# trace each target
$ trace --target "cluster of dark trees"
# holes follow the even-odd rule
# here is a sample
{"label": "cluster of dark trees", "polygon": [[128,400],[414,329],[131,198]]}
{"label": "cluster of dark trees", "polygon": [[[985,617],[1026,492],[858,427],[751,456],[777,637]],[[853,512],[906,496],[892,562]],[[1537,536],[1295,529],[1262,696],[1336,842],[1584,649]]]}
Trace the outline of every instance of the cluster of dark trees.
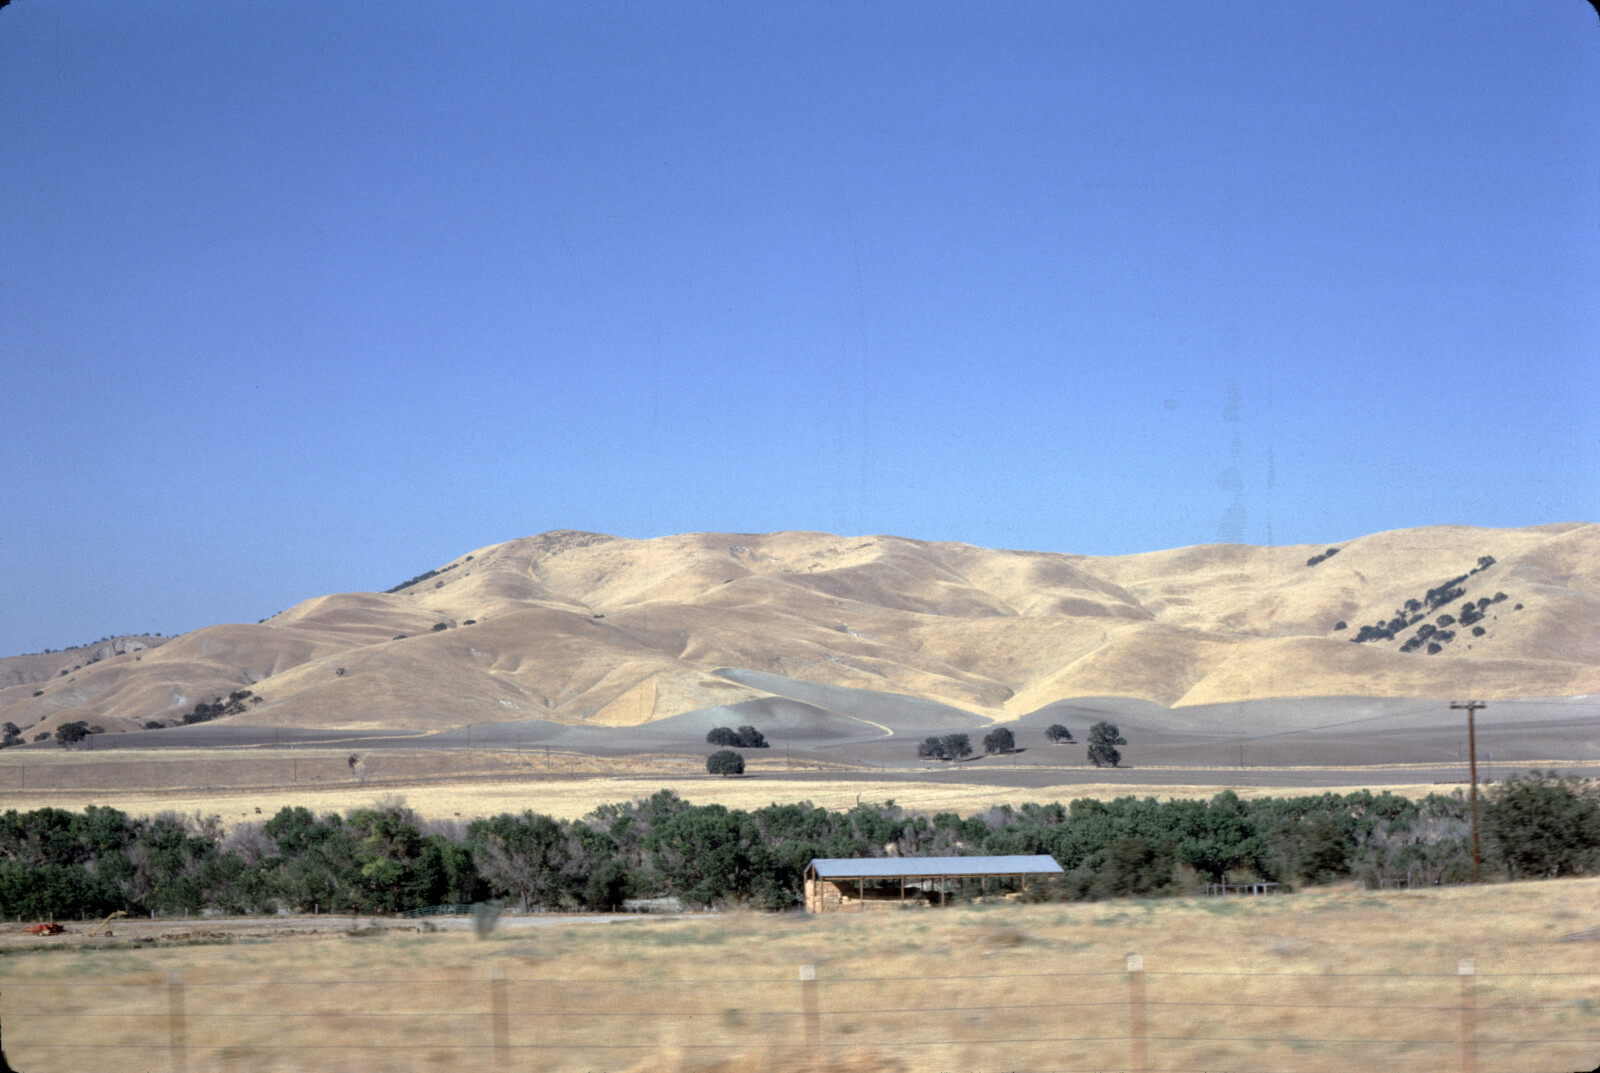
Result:
{"label": "cluster of dark trees", "polygon": [[[459,566],[474,559],[474,555],[469,555],[460,563],[449,565],[439,570],[430,569],[416,576],[389,589],[384,590],[385,594],[393,594],[425,581],[438,577],[442,574],[455,569]],[[443,585],[442,581],[435,586]]]}
{"label": "cluster of dark trees", "polygon": [[743,725],[736,730],[725,727],[714,728],[705,735],[707,743],[718,746],[736,748],[768,748],[769,744],[760,730],[753,726]]}
{"label": "cluster of dark trees", "polygon": [[[1101,721],[1090,727],[1088,742],[1088,759],[1095,766],[1119,767],[1121,755],[1116,746],[1128,744],[1115,725]],[[973,751],[968,734],[955,733],[940,737],[930,736],[918,745],[918,758],[952,761],[960,760],[972,755]],[[999,727],[987,734],[983,740],[986,755],[1016,751],[1015,736],[1009,728]],[[1074,739],[1067,727],[1054,723],[1046,731],[1046,739],[1055,744],[1072,743]]]}
{"label": "cluster of dark trees", "polygon": [[930,736],[919,744],[917,754],[919,758],[955,761],[972,755],[973,751],[969,735],[962,733],[954,733],[942,736]]}
{"label": "cluster of dark trees", "polygon": [[[1491,556],[1480,556],[1476,566],[1466,573],[1454,577],[1426,591],[1422,598],[1407,599],[1401,608],[1395,609],[1390,619],[1379,623],[1363,625],[1351,639],[1354,643],[1394,640],[1399,633],[1421,622],[1424,618],[1465,594],[1462,582],[1493,565],[1496,560]],[[1446,613],[1438,617],[1434,623],[1421,625],[1413,636],[1403,642],[1400,651],[1410,653],[1426,647],[1427,654],[1436,654],[1455,638],[1455,633],[1448,628],[1458,624],[1457,616]],[[1494,596],[1468,600],[1461,605],[1459,623],[1462,627],[1471,627],[1485,617],[1484,610],[1491,604],[1505,601],[1509,597],[1503,592],[1497,592]],[[1486,631],[1481,627],[1474,627],[1472,636],[1483,636]],[[1334,627],[1336,631],[1346,628],[1346,623],[1341,622]]]}
{"label": "cluster of dark trees", "polygon": [[1338,547],[1330,547],[1323,552],[1309,558],[1306,562],[1306,567],[1313,567],[1330,558],[1338,554],[1341,549]]}
{"label": "cluster of dark trees", "polygon": [[182,717],[182,724],[191,725],[242,713],[246,710],[246,702],[253,704],[261,703],[262,698],[253,694],[253,690],[245,689],[231,692],[225,700],[219,696],[215,696],[211,702],[198,702],[193,709]]}
{"label": "cluster of dark trees", "polygon": [[[1466,801],[1460,792],[1417,800],[1368,792],[1245,801],[1228,791],[1208,801],[1112,800],[995,808],[973,817],[912,812],[888,803],[835,812],[800,803],[745,810],[693,805],[665,790],[648,799],[601,807],[579,821],[563,821],[528,811],[460,824],[424,822],[399,801],[386,801],[340,816],[287,807],[269,819],[224,831],[218,819],[168,814],[134,819],[115,809],[8,811],[0,816],[0,914],[9,919],[214,910],[237,913],[293,910],[372,914],[497,899],[528,909],[615,909],[626,897],[676,896],[693,905],[736,903],[779,909],[799,903],[803,868],[811,858],[1049,853],[1066,869],[1061,879],[1029,886],[1035,897],[1065,899],[1189,893],[1214,880],[1322,883],[1345,876],[1375,886],[1401,882],[1414,886],[1468,882],[1473,872]],[[1600,871],[1600,795],[1593,784],[1535,773],[1508,779],[1488,792],[1482,812],[1483,845],[1490,872],[1514,879]]]}

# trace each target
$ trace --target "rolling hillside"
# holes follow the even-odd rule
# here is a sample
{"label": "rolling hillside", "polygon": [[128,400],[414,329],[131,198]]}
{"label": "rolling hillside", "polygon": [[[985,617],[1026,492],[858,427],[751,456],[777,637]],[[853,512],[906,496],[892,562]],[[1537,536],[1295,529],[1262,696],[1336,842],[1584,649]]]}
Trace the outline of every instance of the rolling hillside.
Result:
{"label": "rolling hillside", "polygon": [[27,741],[71,719],[124,731],[201,716],[279,726],[438,729],[526,719],[623,727],[767,696],[762,676],[902,694],[1006,721],[1075,696],[1125,696],[1177,707],[1287,696],[1566,696],[1600,691],[1600,525],[1566,524],[1513,530],[1437,527],[1381,533],[1334,545],[1262,548],[1220,544],[1114,558],[1011,551],[889,537],[838,537],[819,533],[689,534],[642,541],[559,531],[474,550],[388,592],[316,596],[262,623],[212,626],[151,646],[113,643],[92,662],[75,652],[0,660],[0,722],[14,723]]}

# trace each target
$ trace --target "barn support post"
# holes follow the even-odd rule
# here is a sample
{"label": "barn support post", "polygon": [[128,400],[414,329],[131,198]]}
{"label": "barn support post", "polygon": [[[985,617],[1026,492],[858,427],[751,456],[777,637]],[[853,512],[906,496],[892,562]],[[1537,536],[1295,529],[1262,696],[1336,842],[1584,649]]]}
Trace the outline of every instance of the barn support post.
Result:
{"label": "barn support post", "polygon": [[864,911],[865,906],[864,883],[864,878],[858,880],[858,911]]}
{"label": "barn support post", "polygon": [[181,972],[169,972],[167,980],[169,1044],[171,1067],[172,1073],[186,1073],[186,1024],[183,987]]}

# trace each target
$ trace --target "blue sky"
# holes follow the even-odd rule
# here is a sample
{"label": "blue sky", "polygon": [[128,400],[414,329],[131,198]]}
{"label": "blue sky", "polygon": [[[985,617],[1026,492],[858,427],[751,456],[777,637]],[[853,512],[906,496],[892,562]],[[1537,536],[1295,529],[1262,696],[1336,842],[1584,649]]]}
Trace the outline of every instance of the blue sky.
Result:
{"label": "blue sky", "polygon": [[813,529],[1106,555],[1209,542],[1316,543],[1427,524],[1525,525],[1600,517],[1600,27],[1589,4],[977,3],[96,3],[18,0],[0,12],[0,639],[0,654],[261,617],[321,592],[382,589],[477,546],[561,527],[641,537],[688,531]]}

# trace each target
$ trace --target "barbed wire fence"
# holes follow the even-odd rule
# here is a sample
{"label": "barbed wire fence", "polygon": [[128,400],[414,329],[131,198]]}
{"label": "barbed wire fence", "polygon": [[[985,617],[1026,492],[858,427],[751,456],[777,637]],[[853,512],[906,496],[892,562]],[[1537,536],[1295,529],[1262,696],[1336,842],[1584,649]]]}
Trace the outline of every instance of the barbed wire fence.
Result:
{"label": "barbed wire fence", "polygon": [[1600,1058],[1600,971],[1480,972],[1471,958],[1446,971],[1395,972],[1167,970],[1131,954],[1123,965],[1102,971],[993,972],[877,975],[803,964],[787,975],[545,977],[504,963],[461,974],[294,979],[217,975],[219,970],[5,981],[5,1046],[14,1068],[30,1073],[64,1070],[521,1070],[934,1070],[965,1073],[1321,1073],[1378,1067],[1480,1073],[1589,1070]]}

